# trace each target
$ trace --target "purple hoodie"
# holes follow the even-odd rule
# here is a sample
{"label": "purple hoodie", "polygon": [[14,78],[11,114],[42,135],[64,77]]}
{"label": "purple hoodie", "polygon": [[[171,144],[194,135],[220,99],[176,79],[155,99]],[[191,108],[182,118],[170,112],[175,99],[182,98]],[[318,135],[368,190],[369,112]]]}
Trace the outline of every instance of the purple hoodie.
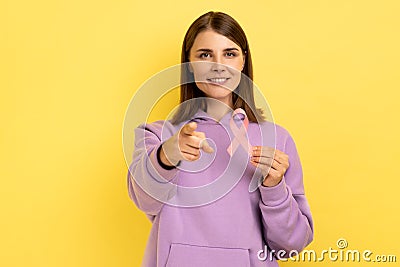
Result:
{"label": "purple hoodie", "polygon": [[190,121],[198,122],[196,131],[204,132],[214,150],[212,154],[202,153],[200,159],[192,162],[184,161],[176,168],[168,170],[163,168],[157,160],[157,149],[189,120],[173,126],[169,120],[138,125],[135,131],[135,145],[132,164],[130,165],[127,179],[129,195],[139,209],[145,213],[152,223],[151,230],[142,264],[145,267],[167,266],[180,267],[205,266],[209,267],[234,266],[242,267],[251,266],[278,266],[275,255],[281,258],[288,257],[291,250],[301,251],[313,240],[313,223],[309,206],[304,192],[302,168],[295,144],[287,130],[280,126],[271,122],[249,123],[246,137],[252,146],[260,145],[274,147],[289,155],[289,167],[280,183],[273,187],[260,186],[254,191],[248,189],[254,177],[262,178],[259,170],[249,163],[249,157],[245,149],[239,146],[230,157],[227,150],[235,136],[232,130],[232,120],[240,128],[240,124],[246,116],[233,115],[229,112],[218,122],[200,109]]}

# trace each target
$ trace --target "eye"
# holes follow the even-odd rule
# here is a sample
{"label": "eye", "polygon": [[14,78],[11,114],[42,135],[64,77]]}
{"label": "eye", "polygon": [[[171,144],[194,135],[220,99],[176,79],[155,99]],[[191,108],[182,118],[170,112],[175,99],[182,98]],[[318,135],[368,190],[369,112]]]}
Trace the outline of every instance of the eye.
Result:
{"label": "eye", "polygon": [[207,52],[203,52],[205,53],[202,53],[198,56],[201,58],[207,58],[211,57],[211,54]]}
{"label": "eye", "polygon": [[234,52],[227,52],[226,55],[228,57],[235,57],[236,55],[236,53]]}

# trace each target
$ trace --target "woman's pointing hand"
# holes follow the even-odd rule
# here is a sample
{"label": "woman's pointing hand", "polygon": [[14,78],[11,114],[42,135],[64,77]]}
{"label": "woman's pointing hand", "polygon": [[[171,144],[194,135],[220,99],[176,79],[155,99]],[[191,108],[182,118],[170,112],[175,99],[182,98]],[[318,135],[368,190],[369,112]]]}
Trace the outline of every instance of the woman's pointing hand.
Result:
{"label": "woman's pointing hand", "polygon": [[203,132],[199,132],[195,131],[197,128],[197,122],[191,122],[182,126],[180,130],[178,131],[163,144],[161,149],[160,158],[164,164],[171,166],[177,165],[180,160],[193,161],[199,159],[200,155],[200,149],[207,153],[213,153],[214,149],[209,145]]}

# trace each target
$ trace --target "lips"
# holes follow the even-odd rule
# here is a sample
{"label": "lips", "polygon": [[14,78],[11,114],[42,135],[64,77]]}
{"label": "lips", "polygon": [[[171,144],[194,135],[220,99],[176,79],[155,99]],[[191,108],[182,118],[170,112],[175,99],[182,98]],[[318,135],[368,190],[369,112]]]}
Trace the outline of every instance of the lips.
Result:
{"label": "lips", "polygon": [[206,80],[212,83],[219,84],[223,84],[228,80],[230,79],[228,78],[209,78]]}

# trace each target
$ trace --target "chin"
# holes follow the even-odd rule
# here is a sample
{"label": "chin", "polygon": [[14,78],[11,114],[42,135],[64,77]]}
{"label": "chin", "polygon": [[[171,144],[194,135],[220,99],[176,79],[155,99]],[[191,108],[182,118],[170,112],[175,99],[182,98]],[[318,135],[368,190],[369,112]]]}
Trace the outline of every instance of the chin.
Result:
{"label": "chin", "polygon": [[228,97],[232,94],[232,91],[225,89],[221,89],[220,88],[221,92],[216,92],[216,90],[208,91],[210,90],[204,91],[203,91],[207,97],[209,97],[217,99],[224,99]]}

